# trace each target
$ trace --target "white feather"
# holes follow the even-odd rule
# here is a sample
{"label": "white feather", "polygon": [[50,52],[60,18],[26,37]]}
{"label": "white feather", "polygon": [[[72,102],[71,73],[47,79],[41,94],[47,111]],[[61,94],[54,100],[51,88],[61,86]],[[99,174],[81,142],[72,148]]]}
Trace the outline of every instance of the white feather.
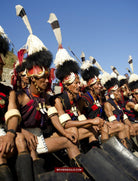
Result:
{"label": "white feather", "polygon": [[85,59],[85,55],[83,51],[82,50],[81,57],[82,59],[84,57]]}
{"label": "white feather", "polygon": [[[54,33],[59,46],[62,44],[62,39],[60,26],[59,28],[53,29],[53,31]],[[49,19],[48,22],[49,23],[51,24],[52,23],[55,21],[58,21],[58,20],[55,14],[54,13],[50,13]],[[60,22],[58,22],[58,23],[59,23]]]}
{"label": "white feather", "polygon": [[[95,61],[94,65],[101,71],[104,73],[104,71],[100,64],[95,60]],[[94,57],[90,56],[89,58],[93,64]]]}
{"label": "white feather", "polygon": [[16,10],[16,15],[19,16],[20,12],[23,8],[23,7],[24,6],[18,5],[15,6]]}
{"label": "white feather", "polygon": [[[132,73],[134,73],[133,64],[132,56],[130,54],[128,61],[129,64],[131,69]],[[131,63],[129,62],[132,61]]]}
{"label": "white feather", "polygon": [[91,62],[92,63],[94,59],[94,57],[90,56],[89,58]]}
{"label": "white feather", "polygon": [[110,66],[112,70],[114,70],[117,75],[119,75],[119,73],[115,67],[114,66]]}
{"label": "white feather", "polygon": [[[30,34],[32,34],[32,29],[29,22],[27,15],[26,15],[22,17],[23,21],[25,24]],[[19,16],[21,10],[25,8],[22,7],[24,6],[18,5],[15,6],[16,10],[16,15]]]}

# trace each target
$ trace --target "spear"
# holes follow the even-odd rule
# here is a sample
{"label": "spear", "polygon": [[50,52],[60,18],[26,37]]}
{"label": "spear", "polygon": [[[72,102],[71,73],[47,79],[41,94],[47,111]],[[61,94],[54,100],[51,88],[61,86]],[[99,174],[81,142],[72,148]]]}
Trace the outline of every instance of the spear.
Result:
{"label": "spear", "polygon": [[71,49],[69,46],[68,48],[70,51],[79,62],[82,63],[79,59]]}

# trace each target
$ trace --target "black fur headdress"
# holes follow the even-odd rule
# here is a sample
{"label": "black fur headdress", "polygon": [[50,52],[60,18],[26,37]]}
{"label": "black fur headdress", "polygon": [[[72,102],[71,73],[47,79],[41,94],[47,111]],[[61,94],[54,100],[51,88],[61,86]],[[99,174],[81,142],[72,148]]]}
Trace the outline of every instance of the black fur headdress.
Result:
{"label": "black fur headdress", "polygon": [[133,75],[132,73],[129,79],[128,84],[130,90],[133,91],[133,90],[138,88],[138,75],[133,73]]}
{"label": "black fur headdress", "polygon": [[78,74],[80,70],[80,69],[77,62],[71,60],[67,60],[69,61],[65,61],[62,65],[57,66],[59,67],[57,68],[55,74],[56,72],[56,77],[60,80],[62,81],[63,79],[69,75],[70,75],[71,71],[72,72],[76,74]]}
{"label": "black fur headdress", "polygon": [[104,87],[108,90],[115,86],[116,85],[118,85],[118,81],[117,78],[113,77],[111,79],[107,81],[104,85]]}
{"label": "black fur headdress", "polygon": [[0,35],[0,53],[2,53],[4,57],[5,55],[6,57],[7,52],[8,54],[9,48],[9,41],[4,37]]}
{"label": "black fur headdress", "polygon": [[100,73],[98,68],[93,66],[91,66],[87,69],[88,68],[84,69],[81,69],[81,75],[84,80],[88,82],[88,80],[95,77],[95,76],[98,77]]}

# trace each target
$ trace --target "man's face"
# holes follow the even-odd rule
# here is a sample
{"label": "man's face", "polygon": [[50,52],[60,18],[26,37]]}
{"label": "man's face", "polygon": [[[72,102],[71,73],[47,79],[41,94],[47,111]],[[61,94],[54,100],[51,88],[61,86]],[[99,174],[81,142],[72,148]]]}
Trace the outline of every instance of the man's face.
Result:
{"label": "man's face", "polygon": [[132,95],[134,99],[136,102],[137,104],[138,102],[138,89],[134,89]]}
{"label": "man's face", "polygon": [[122,94],[126,97],[129,97],[130,93],[129,89],[127,84],[123,84],[125,85],[121,86],[120,90],[124,93]]}
{"label": "man's face", "polygon": [[116,102],[117,100],[118,102],[121,98],[121,95],[119,87],[118,89],[117,89],[114,91],[111,92],[114,94]]}
{"label": "man's face", "polygon": [[90,86],[90,90],[93,90],[96,95],[98,96],[100,94],[102,87],[101,83],[99,82],[101,81],[97,81],[95,84]]}
{"label": "man's face", "polygon": [[49,80],[49,74],[45,74],[41,77],[34,77],[35,79],[35,81],[37,85],[40,89],[41,91],[45,91],[47,87]]}
{"label": "man's face", "polygon": [[24,70],[23,72],[20,72],[19,75],[21,78],[21,84],[22,88],[24,88],[29,84],[29,80],[28,77],[24,74]]}
{"label": "man's face", "polygon": [[68,84],[68,89],[74,93],[74,94],[78,94],[80,89],[80,83],[79,76],[77,75],[73,83],[69,85]]}

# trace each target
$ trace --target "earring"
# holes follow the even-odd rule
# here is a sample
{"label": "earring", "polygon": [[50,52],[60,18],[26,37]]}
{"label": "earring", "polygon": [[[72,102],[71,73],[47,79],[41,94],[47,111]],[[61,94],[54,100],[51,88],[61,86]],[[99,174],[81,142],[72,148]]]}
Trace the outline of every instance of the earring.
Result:
{"label": "earring", "polygon": [[110,94],[110,98],[114,99],[115,98],[114,94]]}
{"label": "earring", "polygon": [[41,91],[36,82],[35,80],[34,82],[35,87],[39,93],[40,91],[41,93]]}

